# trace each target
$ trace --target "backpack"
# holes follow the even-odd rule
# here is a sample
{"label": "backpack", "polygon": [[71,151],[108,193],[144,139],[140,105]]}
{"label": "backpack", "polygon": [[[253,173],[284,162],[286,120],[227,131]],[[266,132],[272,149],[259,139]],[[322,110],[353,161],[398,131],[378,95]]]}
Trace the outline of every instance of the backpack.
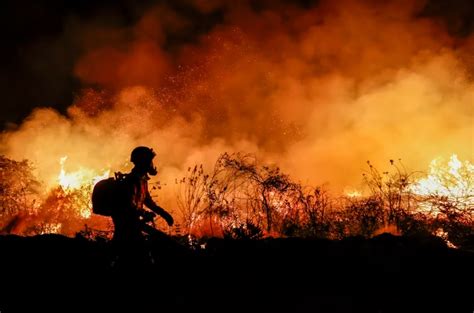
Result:
{"label": "backpack", "polygon": [[94,185],[92,193],[92,212],[99,215],[107,216],[109,217],[113,215],[114,211],[124,200],[124,194],[126,183],[126,175],[119,172],[117,172],[114,177],[110,177],[106,179],[101,180]]}

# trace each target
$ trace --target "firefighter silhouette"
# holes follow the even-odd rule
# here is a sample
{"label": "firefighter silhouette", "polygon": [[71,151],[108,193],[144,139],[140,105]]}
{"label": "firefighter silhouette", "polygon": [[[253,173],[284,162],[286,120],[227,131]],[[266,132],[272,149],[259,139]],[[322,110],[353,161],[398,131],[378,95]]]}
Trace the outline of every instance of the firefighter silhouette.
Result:
{"label": "firefighter silhouette", "polygon": [[[134,149],[131,154],[131,162],[135,165],[129,174],[119,174],[121,182],[120,194],[117,196],[120,200],[116,209],[114,209],[111,215],[114,225],[114,232],[113,241],[119,249],[118,253],[123,257],[136,261],[139,256],[143,254],[143,250],[145,238],[143,232],[147,230],[158,233],[160,232],[145,223],[152,221],[156,215],[161,216],[171,227],[174,222],[173,217],[166,211],[154,202],[148,190],[148,185],[149,175],[153,176],[157,174],[157,170],[152,161],[156,155],[152,148],[141,146]],[[152,211],[144,209],[145,206]]]}

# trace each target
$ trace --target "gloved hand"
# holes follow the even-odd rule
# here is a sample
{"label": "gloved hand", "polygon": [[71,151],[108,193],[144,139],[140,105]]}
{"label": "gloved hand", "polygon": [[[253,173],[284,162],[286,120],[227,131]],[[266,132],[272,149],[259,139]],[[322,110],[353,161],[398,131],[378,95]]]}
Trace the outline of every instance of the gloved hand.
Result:
{"label": "gloved hand", "polygon": [[169,226],[172,226],[174,224],[174,220],[173,218],[168,212],[164,211],[161,214],[161,215],[165,220]]}
{"label": "gloved hand", "polygon": [[154,220],[154,217],[157,215],[154,213],[149,211],[145,211],[145,210],[141,212],[141,215],[144,222],[149,222]]}

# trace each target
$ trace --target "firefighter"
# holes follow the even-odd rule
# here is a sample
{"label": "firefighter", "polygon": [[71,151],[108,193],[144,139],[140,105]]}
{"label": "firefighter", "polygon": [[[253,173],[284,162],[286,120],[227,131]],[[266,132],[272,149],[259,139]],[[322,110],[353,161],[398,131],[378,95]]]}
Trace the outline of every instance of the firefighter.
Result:
{"label": "firefighter", "polygon": [[[149,175],[153,176],[157,174],[157,170],[152,161],[156,155],[152,149],[144,146],[139,146],[134,149],[131,154],[131,162],[135,165],[129,174],[123,174],[122,181],[121,194],[116,196],[120,198],[119,205],[112,215],[112,219],[114,224],[114,234],[113,239],[121,255],[127,258],[131,257],[137,260],[137,255],[140,255],[144,247],[144,237],[143,232],[146,227],[146,222],[153,221],[156,214],[160,216],[166,221],[169,226],[172,226],[174,222],[173,217],[166,211],[154,202],[149,193],[148,186]],[[151,211],[144,209],[144,206],[148,207]]]}

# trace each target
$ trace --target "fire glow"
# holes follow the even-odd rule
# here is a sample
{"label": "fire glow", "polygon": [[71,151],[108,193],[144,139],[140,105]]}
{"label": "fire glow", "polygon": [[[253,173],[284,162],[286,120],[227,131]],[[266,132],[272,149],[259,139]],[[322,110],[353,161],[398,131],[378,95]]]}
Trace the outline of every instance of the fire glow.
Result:
{"label": "fire glow", "polygon": [[[74,204],[78,207],[81,217],[87,219],[91,217],[92,213],[92,205],[90,199],[92,188],[98,181],[109,177],[110,170],[104,170],[101,174],[91,169],[79,167],[79,170],[72,172],[67,172],[65,169],[65,164],[68,158],[69,157],[65,156],[60,158],[60,172],[58,176],[58,184],[65,193],[75,192],[79,194],[79,200]],[[60,224],[56,229],[60,230]],[[86,207],[83,203],[87,203]]]}
{"label": "fire glow", "polygon": [[[329,185],[334,196],[342,194],[354,201],[364,198],[364,193],[355,189],[345,190],[345,186],[356,186],[360,181],[361,167],[367,158],[379,165],[392,157],[401,157],[411,169],[424,170],[431,160],[430,170],[405,190],[423,199],[442,197],[458,201],[465,211],[473,207],[473,152],[472,148],[474,84],[472,80],[474,36],[456,38],[442,27],[438,21],[420,13],[421,8],[417,1],[340,1],[322,0],[303,8],[290,0],[266,7],[274,1],[263,2],[260,10],[246,2],[215,2],[207,7],[200,1],[189,1],[198,12],[221,11],[223,16],[189,41],[181,42],[178,38],[187,38],[195,25],[166,4],[147,11],[132,25],[121,27],[104,27],[93,24],[70,29],[66,44],[72,41],[74,49],[82,52],[74,62],[73,75],[81,84],[74,100],[63,114],[51,108],[35,108],[24,122],[0,135],[1,152],[13,160],[27,159],[34,163],[39,181],[44,181],[48,190],[61,189],[54,205],[64,209],[64,201],[77,201],[71,205],[80,218],[91,219],[90,191],[95,182],[110,175],[110,171],[124,170],[123,162],[135,146],[146,145],[156,149],[160,183],[169,186],[195,164],[210,168],[221,153],[241,151],[256,154],[262,163],[278,165],[296,181],[312,186]],[[160,192],[160,203],[169,208],[176,208],[175,195],[167,189]],[[456,152],[447,163],[435,157]],[[48,229],[65,231],[52,222]],[[271,204],[278,209],[282,203],[276,200]],[[422,211],[433,209],[428,203]]]}
{"label": "fire glow", "polygon": [[421,179],[412,186],[411,190],[415,193],[422,196],[431,196],[433,195],[454,198],[466,198],[466,205],[474,205],[474,165],[467,161],[461,162],[458,158],[456,154],[452,154],[448,162],[444,162],[442,158],[435,158],[430,164],[428,177]]}
{"label": "fire glow", "polygon": [[102,174],[98,174],[96,171],[86,168],[79,167],[79,170],[72,172],[66,172],[65,168],[65,163],[68,157],[64,155],[60,160],[61,169],[58,178],[58,182],[61,187],[65,190],[72,189],[79,189],[84,186],[90,185],[94,185],[102,179],[109,177],[110,170],[105,170]]}
{"label": "fire glow", "polygon": [[[460,161],[456,154],[452,154],[447,162],[441,158],[436,158],[430,163],[428,175],[418,181],[410,187],[410,191],[418,195],[423,198],[432,199],[444,199],[456,204],[459,209],[469,211],[474,211],[474,165],[468,161]],[[437,214],[439,211],[435,206],[428,204],[424,204],[419,207],[433,214]]]}
{"label": "fire glow", "polygon": [[[408,186],[407,192],[413,193],[421,199],[446,197],[450,200],[455,201],[463,209],[468,210],[472,210],[474,206],[474,166],[468,161],[460,161],[454,153],[447,162],[440,158],[436,158],[431,161],[426,177],[422,177]],[[65,192],[80,191],[80,198],[75,205],[80,209],[81,217],[87,219],[91,217],[90,194],[93,186],[100,180],[109,177],[110,170],[104,170],[101,175],[99,171],[81,167],[78,171],[68,172],[65,169],[65,164],[67,160],[67,156],[60,158],[61,169],[58,178],[58,184]],[[345,196],[351,199],[359,199],[365,197],[362,191],[352,189],[345,192]],[[418,209],[423,213],[430,214],[437,211],[428,203],[420,202]],[[59,232],[61,228],[61,224],[56,224],[48,228],[48,230]],[[278,209],[282,200],[280,199],[271,203]],[[84,203],[88,203],[87,207],[81,207]],[[272,192],[269,196],[273,197]]]}

